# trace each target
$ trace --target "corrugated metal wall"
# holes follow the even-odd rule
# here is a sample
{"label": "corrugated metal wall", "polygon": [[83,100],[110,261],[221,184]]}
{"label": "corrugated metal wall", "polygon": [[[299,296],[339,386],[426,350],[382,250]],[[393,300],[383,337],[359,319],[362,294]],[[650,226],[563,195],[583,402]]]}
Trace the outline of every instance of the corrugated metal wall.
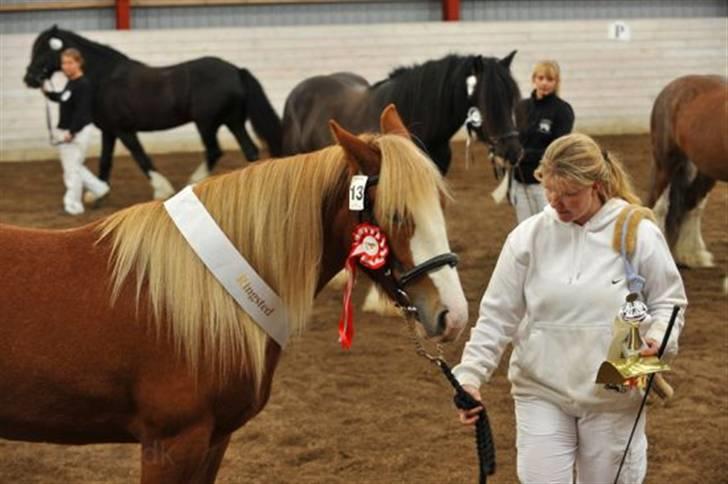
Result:
{"label": "corrugated metal wall", "polygon": [[61,10],[14,12],[0,12],[0,34],[30,33],[41,32],[56,23],[65,29],[82,31],[89,30],[106,30],[115,28],[115,14],[113,9],[85,9],[81,10]]}
{"label": "corrugated metal wall", "polygon": [[[395,23],[436,21],[441,20],[441,2],[437,0],[399,0],[390,2],[376,1],[336,4],[302,4],[137,8],[132,9],[132,29],[197,28],[249,26],[272,26]],[[529,21],[540,20],[666,18],[683,17],[719,17],[728,15],[728,7],[725,0],[641,0],[463,0],[461,4],[462,20],[467,21]],[[54,23],[71,30],[102,30],[114,28],[114,12],[111,8],[60,11],[0,12],[0,33],[23,33],[40,32]],[[31,3],[43,0],[0,0],[0,4]]]}
{"label": "corrugated metal wall", "polygon": [[719,17],[728,15],[728,6],[724,0],[609,0],[461,0],[461,19],[468,21],[515,21],[597,19],[675,18],[680,17]]}
{"label": "corrugated metal wall", "polygon": [[150,8],[133,9],[132,22],[133,28],[141,29],[252,26],[274,26],[379,23],[423,22],[440,20],[441,15],[440,1],[404,1],[388,2],[366,2],[350,4],[270,5],[187,7]]}

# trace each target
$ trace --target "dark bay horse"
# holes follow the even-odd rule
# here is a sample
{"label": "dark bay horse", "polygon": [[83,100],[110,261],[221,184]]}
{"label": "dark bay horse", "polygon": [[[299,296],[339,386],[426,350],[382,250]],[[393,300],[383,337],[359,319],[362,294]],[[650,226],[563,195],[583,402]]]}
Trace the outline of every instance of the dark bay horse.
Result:
{"label": "dark bay horse", "polygon": [[660,93],[656,99],[651,113],[651,135],[653,159],[653,182],[649,197],[649,204],[663,224],[667,239],[677,262],[690,267],[709,267],[713,265],[713,255],[708,251],[702,238],[700,222],[707,195],[715,185],[717,180],[728,182],[728,78],[715,75],[690,75],[673,80]]}
{"label": "dark bay horse", "polygon": [[[282,348],[256,325],[209,272],[179,232],[159,200],[127,208],[97,223],[71,230],[39,230],[0,225],[0,413],[0,438],[70,444],[113,442],[141,442],[142,483],[213,483],[232,433],[264,408]],[[200,182],[193,190],[239,252],[282,299],[292,334],[303,329],[317,293],[345,263],[360,213],[350,210],[347,201],[352,176],[359,173],[379,180],[366,189],[369,211],[389,240],[390,262],[367,274],[392,297],[401,297],[393,288],[405,286],[422,331],[436,341],[454,340],[467,322],[467,305],[455,267],[434,263],[450,250],[443,215],[444,183],[433,163],[413,144],[394,109],[382,113],[381,135],[355,136],[333,123],[332,128],[339,144],[310,154],[268,161]]]}
{"label": "dark bay horse", "polygon": [[60,54],[63,49],[73,47],[79,50],[85,59],[84,71],[95,91],[93,107],[93,122],[102,132],[102,145],[99,177],[109,182],[115,143],[118,138],[130,152],[153,186],[155,199],[165,198],[175,192],[172,186],[156,169],[140,143],[136,132],[164,130],[194,121],[205,147],[206,160],[192,176],[191,181],[198,181],[211,172],[222,153],[217,138],[217,130],[224,124],[235,137],[248,161],[258,160],[259,152],[245,128],[245,122],[249,117],[255,130],[267,144],[272,157],[281,155],[281,123],[257,79],[246,69],[237,67],[218,58],[206,57],[166,67],[151,67],[128,57],[115,49],[92,41],[72,32],[53,27],[39,34],[32,47],[31,60],[24,79],[27,86],[37,88],[56,71],[60,70]]}
{"label": "dark bay horse", "polygon": [[514,163],[520,158],[522,151],[514,124],[514,108],[520,99],[519,88],[512,76],[509,68],[516,51],[500,60],[488,57],[451,55],[411,67],[400,67],[391,72],[388,78],[371,85],[361,76],[351,73],[339,73],[308,78],[297,85],[286,99],[283,118],[283,151],[287,154],[315,151],[334,142],[327,124],[330,118],[339,120],[343,127],[354,132],[366,132],[376,129],[378,116],[384,106],[394,103],[415,139],[419,141],[443,174],[447,173],[451,160],[450,139],[464,124],[471,108],[478,108],[482,118],[482,125],[476,130],[480,139],[494,145],[497,155]]}

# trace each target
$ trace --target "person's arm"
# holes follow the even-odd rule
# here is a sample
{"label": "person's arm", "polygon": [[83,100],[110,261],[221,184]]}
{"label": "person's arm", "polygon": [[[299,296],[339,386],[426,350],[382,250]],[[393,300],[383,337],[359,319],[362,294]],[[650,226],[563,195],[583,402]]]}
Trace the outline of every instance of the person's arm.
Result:
{"label": "person's arm", "polygon": [[73,96],[75,99],[74,108],[69,128],[69,132],[74,135],[82,129],[88,122],[91,118],[92,102],[92,93],[88,82],[84,82],[77,85],[73,92]]}
{"label": "person's arm", "polygon": [[674,326],[666,350],[666,355],[673,356],[677,353],[679,336],[684,325],[684,314],[687,304],[687,299],[682,279],[662,233],[656,225],[648,221],[644,221],[639,225],[637,247],[634,257],[634,265],[639,274],[646,279],[643,294],[651,320],[644,335],[645,339],[652,339],[659,345],[663,340],[674,305],[678,305],[681,309]]}
{"label": "person's arm", "polygon": [[569,104],[564,102],[558,112],[552,130],[553,140],[572,132],[575,118],[573,110]]}
{"label": "person's arm", "polygon": [[52,87],[48,81],[44,81],[41,87],[41,90],[46,97],[50,100],[57,103],[60,102],[60,97],[62,93],[53,91]]}
{"label": "person's arm", "polygon": [[470,338],[465,346],[460,364],[453,369],[453,373],[461,384],[477,388],[488,381],[498,365],[505,348],[510,341],[525,313],[526,307],[524,288],[528,260],[519,261],[513,247],[513,232],[504,245],[488,286],[481,301],[478,320],[471,330]]}

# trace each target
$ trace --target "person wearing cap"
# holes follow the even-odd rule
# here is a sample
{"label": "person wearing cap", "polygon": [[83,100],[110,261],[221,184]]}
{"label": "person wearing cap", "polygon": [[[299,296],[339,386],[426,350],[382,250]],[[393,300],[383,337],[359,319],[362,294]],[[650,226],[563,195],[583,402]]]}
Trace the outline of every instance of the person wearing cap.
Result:
{"label": "person wearing cap", "polygon": [[83,198],[83,189],[90,191],[90,199],[100,199],[109,193],[109,185],[95,176],[84,164],[85,154],[91,137],[92,107],[93,94],[90,83],[83,73],[83,57],[76,48],[68,48],[61,53],[61,69],[69,80],[61,92],[53,92],[44,83],[43,92],[50,100],[60,104],[60,118],[57,126],[61,131],[61,141],[58,145],[63,171],[63,178],[66,190],[63,200],[65,210],[68,214],[77,215],[84,212]]}
{"label": "person wearing cap", "polygon": [[[617,217],[629,204],[640,204],[622,164],[584,134],[569,134],[550,143],[534,175],[542,182],[549,205],[540,213],[517,225],[507,238],[481,302],[479,315],[454,374],[465,390],[482,402],[479,388],[490,380],[508,343],[514,344],[507,375],[512,385],[516,417],[517,473],[521,483],[613,483],[643,395],[637,389],[620,393],[595,383],[597,372],[608,353],[613,339],[612,321],[632,289],[622,256],[612,245]],[[665,336],[674,304],[682,307],[666,347],[666,355],[675,355],[687,302],[683,282],[660,229],[647,218],[636,226],[636,245],[630,262],[638,275],[645,279],[640,292],[650,316],[639,327],[646,345],[640,350],[643,356],[655,355]],[[639,422],[618,482],[636,484],[644,480],[647,463],[644,413]],[[481,408],[459,412],[461,422],[470,425],[476,420]]]}
{"label": "person wearing cap", "polygon": [[559,64],[553,60],[542,60],[533,67],[531,78],[533,89],[529,98],[523,100],[516,106],[516,124],[518,128],[520,141],[524,149],[523,158],[513,167],[509,193],[509,199],[515,209],[518,223],[533,215],[541,212],[547,203],[542,186],[536,178],[534,173],[548,145],[557,138],[571,132],[574,124],[574,113],[571,105],[559,97],[561,77]]}

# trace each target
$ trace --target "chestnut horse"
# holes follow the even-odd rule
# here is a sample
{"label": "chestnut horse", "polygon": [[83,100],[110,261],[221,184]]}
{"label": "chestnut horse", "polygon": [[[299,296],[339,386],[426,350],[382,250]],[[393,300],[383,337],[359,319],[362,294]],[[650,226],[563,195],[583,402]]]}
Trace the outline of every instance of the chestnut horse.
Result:
{"label": "chestnut horse", "polygon": [[[98,222],[71,230],[39,230],[0,225],[0,427],[1,438],[67,444],[139,442],[142,448],[142,483],[213,483],[231,435],[265,407],[282,348],[263,332],[205,268],[169,217],[159,200],[128,208]],[[317,293],[345,263],[360,216],[346,205],[351,176],[359,172],[379,179],[366,190],[371,214],[389,240],[391,264],[369,275],[386,289],[416,278],[406,287],[421,330],[435,341],[453,340],[467,322],[467,305],[455,268],[443,264],[433,265],[433,256],[449,250],[441,204],[446,190],[436,166],[413,144],[395,110],[389,107],[381,115],[381,135],[355,136],[332,122],[332,130],[339,144],[311,154],[271,160],[201,182],[193,190],[232,243],[283,301],[291,333],[302,331]]]}
{"label": "chestnut horse", "polygon": [[728,125],[728,78],[715,75],[691,75],[675,79],[662,90],[655,101],[651,116],[651,137],[654,162],[653,182],[649,198],[649,206],[654,207],[655,213],[662,224],[676,261],[684,265],[694,267],[709,267],[713,265],[713,257],[706,247],[701,235],[700,222],[707,196],[718,180],[728,182],[728,137],[725,130]]}

